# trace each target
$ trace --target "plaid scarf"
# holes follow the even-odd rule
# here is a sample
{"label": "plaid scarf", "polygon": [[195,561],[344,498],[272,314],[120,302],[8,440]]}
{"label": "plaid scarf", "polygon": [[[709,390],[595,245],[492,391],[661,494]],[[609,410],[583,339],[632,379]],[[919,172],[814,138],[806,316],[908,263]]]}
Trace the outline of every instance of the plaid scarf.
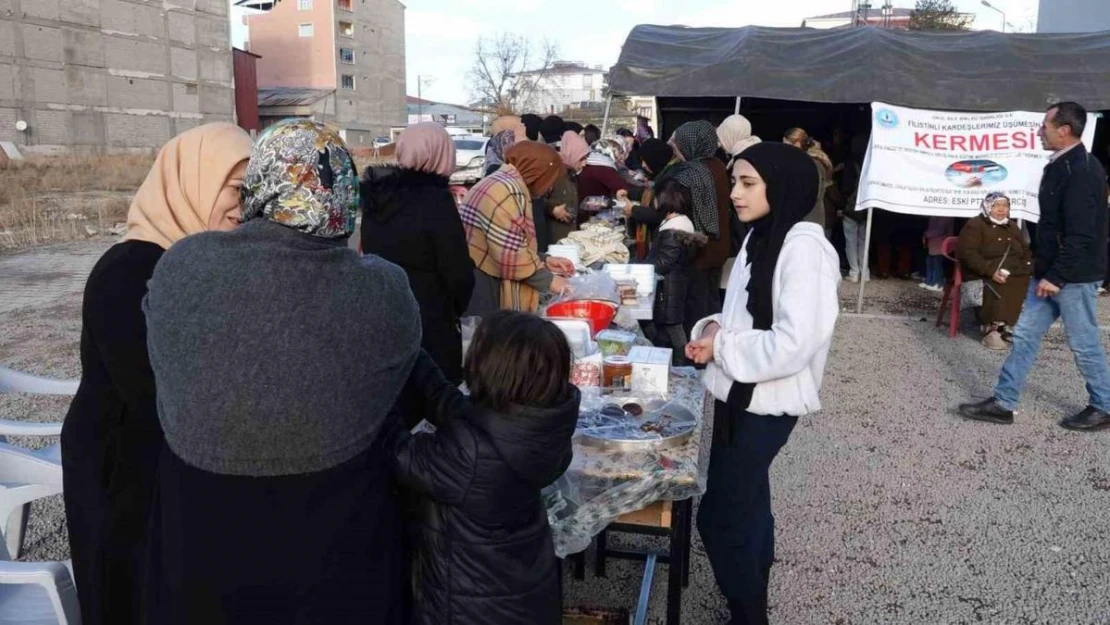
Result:
{"label": "plaid scarf", "polygon": [[501,309],[532,312],[538,309],[539,294],[523,281],[544,267],[537,251],[531,197],[522,176],[513,165],[504,165],[498,171],[483,179],[465,196],[460,206],[460,215],[466,235],[470,256],[476,267],[485,274],[501,281]]}
{"label": "plaid scarf", "polygon": [[[715,185],[712,175],[707,167],[702,162],[683,162],[672,165],[666,169],[663,179],[674,179],[690,190],[693,201],[692,213],[691,217],[698,232],[707,235],[712,238],[717,238],[720,233],[720,227],[717,208],[717,197]],[[657,180],[656,187],[660,186]]]}

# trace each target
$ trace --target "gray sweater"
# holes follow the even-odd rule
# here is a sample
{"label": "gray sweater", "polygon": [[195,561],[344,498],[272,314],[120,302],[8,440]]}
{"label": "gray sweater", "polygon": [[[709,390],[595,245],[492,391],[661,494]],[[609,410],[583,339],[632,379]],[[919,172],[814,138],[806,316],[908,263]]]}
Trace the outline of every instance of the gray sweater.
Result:
{"label": "gray sweater", "polygon": [[208,232],[183,239],[164,254],[154,271],[144,303],[148,327],[148,347],[156,380],[159,416],[169,448],[189,465],[214,473],[253,476],[289,475],[325,470],[349,460],[372,445],[387,428],[386,420],[417,356],[421,331],[417,306],[403,270],[374,256],[361,259],[340,240],[319,239],[259,218],[231,232]]}

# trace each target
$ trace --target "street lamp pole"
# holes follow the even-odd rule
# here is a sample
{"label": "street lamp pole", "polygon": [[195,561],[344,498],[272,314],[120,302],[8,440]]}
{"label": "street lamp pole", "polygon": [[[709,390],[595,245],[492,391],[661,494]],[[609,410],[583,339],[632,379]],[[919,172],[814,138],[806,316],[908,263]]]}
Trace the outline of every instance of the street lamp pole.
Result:
{"label": "street lamp pole", "polygon": [[1002,32],[1005,33],[1007,24],[1006,15],[1002,10],[994,6],[987,0],[981,0],[981,4],[986,7],[991,9],[997,12],[1001,15],[1002,21]]}

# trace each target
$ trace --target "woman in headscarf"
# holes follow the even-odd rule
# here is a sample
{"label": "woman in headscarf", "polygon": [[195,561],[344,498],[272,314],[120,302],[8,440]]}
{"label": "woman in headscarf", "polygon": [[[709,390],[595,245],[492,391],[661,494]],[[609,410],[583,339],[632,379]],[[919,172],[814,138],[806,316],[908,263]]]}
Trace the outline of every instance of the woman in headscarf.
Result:
{"label": "woman in headscarf", "polygon": [[540,129],[543,119],[539,115],[528,113],[530,114],[525,114],[520,117],[522,124],[526,127],[526,140],[536,141],[540,141]]}
{"label": "woman in headscarf", "polygon": [[354,229],[359,203],[359,181],[350,155],[336,131],[306,119],[282,121],[264,131],[253,150],[242,192],[243,225],[231,232],[200,234],[172,247],[156,266],[145,303],[150,353],[158,391],[159,415],[166,441],[159,463],[144,611],[148,623],[179,625],[269,623],[402,624],[405,587],[398,506],[394,500],[388,449],[401,418],[391,411],[420,350],[420,314],[403,270],[375,256],[360,257],[345,244]]}
{"label": "woman in headscarf", "polygon": [[[577,179],[578,195],[580,199],[593,196],[600,196],[624,199],[634,188],[620,172],[626,157],[623,141],[611,137],[599,140],[591,146],[585,165]],[[584,223],[590,215],[579,214],[580,223]]]}
{"label": "woman in headscarf", "polygon": [[551,192],[559,176],[565,176],[565,170],[558,152],[549,146],[529,140],[514,146],[506,152],[506,165],[474,186],[460,204],[460,212],[469,247],[470,257],[474,263],[476,283],[468,314],[485,317],[500,309],[533,312],[538,309],[540,292],[560,292],[567,286],[563,276],[574,270],[564,259],[543,258],[539,252],[534,214],[545,196]]}
{"label": "woman in headscarf", "polygon": [[731,225],[730,216],[733,212],[729,198],[730,187],[729,176],[726,166],[716,155],[720,143],[716,129],[709,121],[699,120],[682,124],[675,132],[673,143],[686,162],[684,168],[699,168],[708,172],[712,204],[708,204],[709,198],[703,197],[699,207],[697,193],[700,188],[705,196],[705,182],[699,172],[692,172],[687,176],[680,172],[679,180],[687,178],[695,198],[694,219],[695,229],[708,237],[708,241],[695,260],[695,269],[687,297],[687,318],[690,322],[686,329],[691,329],[693,321],[721,311],[720,287],[723,269],[731,253]]}
{"label": "woman in headscarf", "polygon": [[61,449],[65,507],[75,584],[81,597],[81,620],[91,625],[140,623],[134,597],[142,594],[145,535],[162,437],[147,346],[147,325],[142,312],[142,300],[155,265],[166,249],[186,236],[207,230],[229,230],[239,223],[239,190],[251,151],[251,137],[230,123],[212,123],[184,132],[165,144],[130,205],[127,233],[95,265],[85,286],[81,322],[81,383],[62,426]]}
{"label": "woman in headscarf", "polygon": [[540,251],[564,239],[577,228],[577,223],[574,215],[580,200],[577,188],[577,179],[585,166],[590,150],[584,139],[577,133],[567,129],[562,138],[559,154],[565,167],[566,175],[558,180],[550,197],[546,203],[549,221],[549,233],[547,242]]}
{"label": "woman in headscarf", "polygon": [[400,166],[371,169],[364,174],[361,190],[362,215],[361,232],[362,252],[382,257],[404,269],[420,310],[422,326],[422,345],[450,381],[458,385],[462,380],[462,343],[460,319],[470,301],[474,284],[473,268],[455,201],[448,187],[449,177],[455,168],[455,149],[450,137],[440,124],[428,122],[408,127],[397,139],[396,154]]}
{"label": "woman in headscarf", "polygon": [[689,358],[707,366],[703,382],[716,400],[713,437],[707,489],[700,506],[698,526],[719,587],[727,600],[734,623],[767,623],[767,588],[775,551],[769,468],[800,418],[821,408],[818,395],[838,313],[839,260],[815,214],[818,180],[813,161],[802,152],[780,143],[761,143],[743,151],[732,170],[736,183],[730,196],[740,219],[751,227],[745,246],[730,281],[723,313],[698,322],[686,351]]}
{"label": "woman in headscarf", "polygon": [[566,123],[562,118],[556,115],[551,115],[543,119],[540,128],[540,134],[543,141],[559,150],[559,144],[566,130]]}
{"label": "woman in headscarf", "polygon": [[217,122],[192,129],[166,142],[131,204],[123,241],[110,248],[92,269],[84,293],[81,345],[82,378],[62,428],[61,447],[66,515],[76,587],[81,598],[82,621],[88,625],[140,623],[136,599],[142,593],[147,521],[150,513],[158,455],[164,437],[158,422],[154,377],[147,352],[146,323],[141,307],[151,273],[166,250],[187,236],[207,230],[228,230],[238,224],[240,212],[239,194],[251,148],[250,136],[234,125]]}
{"label": "woman in headscarf", "polygon": [[817,205],[822,209],[821,213],[827,236],[831,237],[831,232],[837,222],[835,205],[827,201],[827,191],[834,184],[833,173],[834,166],[829,156],[824,152],[820,143],[801,128],[790,128],[784,135],[783,142],[802,150],[813,159],[817,166],[820,177],[820,182]]}
{"label": "woman in headscarf", "polygon": [[486,166],[485,175],[487,176],[495,172],[503,165],[506,151],[514,145],[522,140],[516,132],[512,130],[504,130],[493,135],[490,140],[487,146],[486,157]]}
{"label": "woman in headscarf", "polygon": [[514,116],[503,116],[496,119],[491,126],[490,134],[491,139],[487,145],[485,154],[486,176],[495,171],[504,163],[504,151],[513,144],[521,141],[528,140],[527,130],[520,117]]}
{"label": "woman in headscarf", "polygon": [[726,118],[718,127],[716,131],[721,146],[730,157],[735,157],[751,146],[761,142],[760,137],[752,135],[752,126],[749,120],[742,115],[734,114]]}
{"label": "woman in headscarf", "polygon": [[1032,254],[1029,242],[1017,223],[1010,219],[1011,200],[1003,193],[990,193],[983,201],[980,215],[968,221],[961,231],[959,237],[958,255],[968,280],[982,279],[984,286],[980,317],[983,333],[982,344],[990,349],[1003,350],[1009,347],[1012,331],[1018,320],[1027,294],[1032,272]]}

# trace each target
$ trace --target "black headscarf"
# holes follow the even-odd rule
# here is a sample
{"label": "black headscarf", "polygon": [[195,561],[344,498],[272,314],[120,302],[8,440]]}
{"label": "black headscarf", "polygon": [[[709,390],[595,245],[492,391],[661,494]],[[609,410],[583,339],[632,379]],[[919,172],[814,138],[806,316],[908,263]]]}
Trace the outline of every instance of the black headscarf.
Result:
{"label": "black headscarf", "polygon": [[540,127],[540,133],[546,143],[553,144],[560,141],[566,129],[566,125],[564,121],[560,116],[552,115],[542,120]]}
{"label": "black headscarf", "polygon": [[[766,183],[766,196],[770,206],[770,214],[750,224],[751,232],[746,249],[747,261],[751,266],[751,275],[747,288],[748,296],[747,309],[752,316],[754,329],[769,330],[773,322],[773,275],[787,234],[791,228],[808,217],[815,209],[819,183],[819,174],[813,159],[801,150],[788,144],[767,142],[754,145],[743,151],[736,159],[750,162]],[[731,419],[749,408],[756,384],[735,382],[730,390],[728,401],[730,418],[715,425],[729,441],[732,432]]]}
{"label": "black headscarf", "polygon": [[540,127],[542,123],[542,118],[534,114],[525,114],[521,116],[521,121],[524,125],[526,129],[526,135],[529,140],[536,141],[539,139]]}
{"label": "black headscarf", "polygon": [[639,154],[640,158],[650,171],[650,175],[653,179],[659,176],[670,162],[675,156],[674,149],[667,143],[659,139],[648,139],[639,147]]}
{"label": "black headscarf", "polygon": [[565,130],[573,132],[580,135],[584,128],[581,124],[573,121],[565,122]]}
{"label": "black headscarf", "polygon": [[751,232],[746,249],[748,262],[751,266],[751,277],[747,286],[748,296],[747,310],[753,315],[753,328],[761,330],[770,330],[773,320],[772,282],[778,259],[788,232],[812,212],[817,200],[819,175],[813,159],[800,149],[786,144],[766,142],[754,145],[742,152],[738,159],[749,162],[764,180],[770,211],[768,215],[750,224]]}

